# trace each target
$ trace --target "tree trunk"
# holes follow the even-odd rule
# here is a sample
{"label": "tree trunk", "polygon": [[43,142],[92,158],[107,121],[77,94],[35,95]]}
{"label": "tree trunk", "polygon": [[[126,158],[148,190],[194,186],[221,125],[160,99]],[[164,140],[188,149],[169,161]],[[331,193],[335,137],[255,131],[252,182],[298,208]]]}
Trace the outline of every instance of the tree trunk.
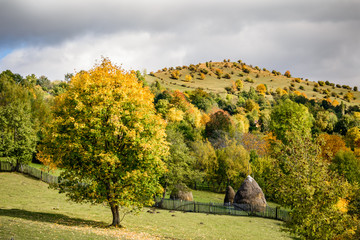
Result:
{"label": "tree trunk", "polygon": [[119,206],[114,204],[110,204],[111,209],[113,217],[113,220],[111,226],[117,227],[121,227],[120,223]]}

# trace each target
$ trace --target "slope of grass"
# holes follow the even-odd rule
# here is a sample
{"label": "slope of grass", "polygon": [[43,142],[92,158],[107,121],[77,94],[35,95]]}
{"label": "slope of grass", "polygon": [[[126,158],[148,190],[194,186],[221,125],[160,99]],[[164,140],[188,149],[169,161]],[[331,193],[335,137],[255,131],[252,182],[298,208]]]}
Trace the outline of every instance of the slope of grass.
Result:
{"label": "slope of grass", "polygon": [[163,210],[155,210],[155,213],[150,213],[145,209],[137,215],[127,215],[123,223],[125,229],[113,229],[105,227],[111,222],[111,211],[105,206],[100,205],[94,206],[87,204],[77,204],[66,201],[65,196],[58,194],[56,190],[48,189],[48,184],[17,173],[0,173],[0,239],[37,239],[161,239],[165,238],[180,239],[291,239],[287,234],[281,231],[281,222],[269,219],[246,217],[222,216],[193,213],[172,212]]}
{"label": "slope of grass", "polygon": [[[244,90],[249,90],[251,86],[255,88],[260,84],[264,84],[267,86],[268,92],[275,92],[277,88],[288,89],[291,87],[296,91],[305,94],[310,99],[322,99],[329,98],[332,102],[335,98],[339,103],[343,102],[348,105],[355,105],[360,104],[360,92],[336,87],[336,82],[334,87],[326,85],[317,87],[319,91],[314,91],[314,87],[318,84],[317,83],[296,77],[291,77],[289,78],[283,75],[274,75],[271,70],[264,70],[246,65],[250,72],[245,74],[238,63],[213,62],[211,70],[205,63],[200,63],[194,66],[195,70],[190,70],[188,66],[181,67],[180,71],[180,79],[175,79],[171,78],[171,72],[175,71],[175,68],[163,69],[153,73],[153,76],[147,75],[145,80],[151,84],[157,80],[168,89],[184,91],[187,90],[193,90],[197,88],[202,88],[209,92],[222,93],[226,93],[224,87],[231,87],[233,82],[239,79],[244,80]],[[356,98],[349,103],[344,100],[344,95],[350,91],[354,96]],[[200,73],[201,69],[206,69],[208,72],[203,80],[200,79]],[[220,69],[222,72],[222,77],[219,79],[215,73],[215,69]],[[185,81],[185,76],[192,74],[194,76],[190,82]],[[225,74],[229,74],[230,79],[224,78]],[[266,95],[267,99],[272,99],[272,95]],[[255,82],[246,82],[246,79],[251,79]],[[327,90],[329,94],[323,92]]]}

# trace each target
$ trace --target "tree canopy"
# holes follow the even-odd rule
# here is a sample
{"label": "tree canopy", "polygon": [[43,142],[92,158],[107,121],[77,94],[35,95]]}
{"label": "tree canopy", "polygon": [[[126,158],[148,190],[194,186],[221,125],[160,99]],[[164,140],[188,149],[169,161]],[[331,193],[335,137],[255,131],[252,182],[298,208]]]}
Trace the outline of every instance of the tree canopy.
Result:
{"label": "tree canopy", "polygon": [[70,199],[77,202],[106,203],[110,206],[113,216],[112,226],[119,226],[121,221],[118,209],[123,208],[131,211],[146,205],[151,205],[155,194],[160,194],[163,190],[158,180],[165,170],[163,159],[167,156],[168,152],[165,130],[165,122],[156,113],[153,102],[154,97],[148,88],[144,88],[142,82],[138,81],[134,73],[124,71],[119,67],[113,64],[107,59],[103,59],[100,64],[95,65],[93,69],[77,73],[70,81],[66,92],[56,97],[53,109],[54,118],[48,132],[41,157],[44,159],[49,158],[65,171],[60,174],[63,180],[56,186],[60,192],[65,192]]}

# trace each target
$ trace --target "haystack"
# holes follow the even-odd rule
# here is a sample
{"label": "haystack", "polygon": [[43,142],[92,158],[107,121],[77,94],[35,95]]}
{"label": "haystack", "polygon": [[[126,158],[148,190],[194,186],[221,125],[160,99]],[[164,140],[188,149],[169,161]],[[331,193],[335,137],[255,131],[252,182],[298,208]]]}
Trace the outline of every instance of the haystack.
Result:
{"label": "haystack", "polygon": [[235,195],[234,202],[233,204],[235,208],[240,209],[246,211],[250,211],[261,212],[265,211],[267,205],[265,197],[263,192],[257,182],[250,176],[248,176],[244,181]]}
{"label": "haystack", "polygon": [[227,186],[224,200],[224,205],[229,206],[233,204],[234,199],[235,195],[235,191],[234,190],[231,186]]}
{"label": "haystack", "polygon": [[182,184],[179,184],[175,186],[171,192],[170,197],[170,199],[179,200],[189,201],[193,201],[193,196],[191,191],[187,186]]}

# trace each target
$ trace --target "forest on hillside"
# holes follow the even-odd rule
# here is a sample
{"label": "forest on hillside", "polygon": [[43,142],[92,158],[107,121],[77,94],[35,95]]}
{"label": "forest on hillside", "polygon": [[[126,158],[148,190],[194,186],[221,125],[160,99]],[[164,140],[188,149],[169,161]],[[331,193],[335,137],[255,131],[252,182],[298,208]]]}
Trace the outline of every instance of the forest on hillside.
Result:
{"label": "forest on hillside", "polygon": [[[266,198],[292,210],[292,220],[286,224],[292,232],[309,239],[349,239],[359,236],[360,191],[358,187],[360,180],[360,106],[347,103],[353,99],[348,95],[349,101],[332,101],[327,98],[308,98],[306,95],[280,88],[268,94],[265,84],[259,84],[255,87],[244,88],[244,81],[239,79],[226,89],[226,95],[207,91],[202,88],[184,91],[172,90],[162,85],[161,81],[147,82],[145,77],[139,70],[128,73],[135,78],[141,86],[151,91],[150,97],[157,115],[166,123],[166,140],[169,150],[169,155],[163,159],[166,169],[159,178],[160,183],[165,191],[172,191],[178,184],[194,189],[205,189],[223,193],[228,185],[237,190],[247,175],[251,175],[258,183],[264,192]],[[41,157],[42,147],[46,142],[46,133],[56,116],[55,107],[61,96],[74,86],[73,77],[80,78],[82,73],[66,75],[65,80],[52,82],[43,76],[30,75],[25,77],[7,70],[0,74],[0,126],[1,132],[0,157],[17,165],[34,161],[41,161],[53,169],[57,165],[47,158]],[[174,69],[170,73],[176,79],[179,70]],[[188,75],[187,78],[190,82],[193,76]]]}

